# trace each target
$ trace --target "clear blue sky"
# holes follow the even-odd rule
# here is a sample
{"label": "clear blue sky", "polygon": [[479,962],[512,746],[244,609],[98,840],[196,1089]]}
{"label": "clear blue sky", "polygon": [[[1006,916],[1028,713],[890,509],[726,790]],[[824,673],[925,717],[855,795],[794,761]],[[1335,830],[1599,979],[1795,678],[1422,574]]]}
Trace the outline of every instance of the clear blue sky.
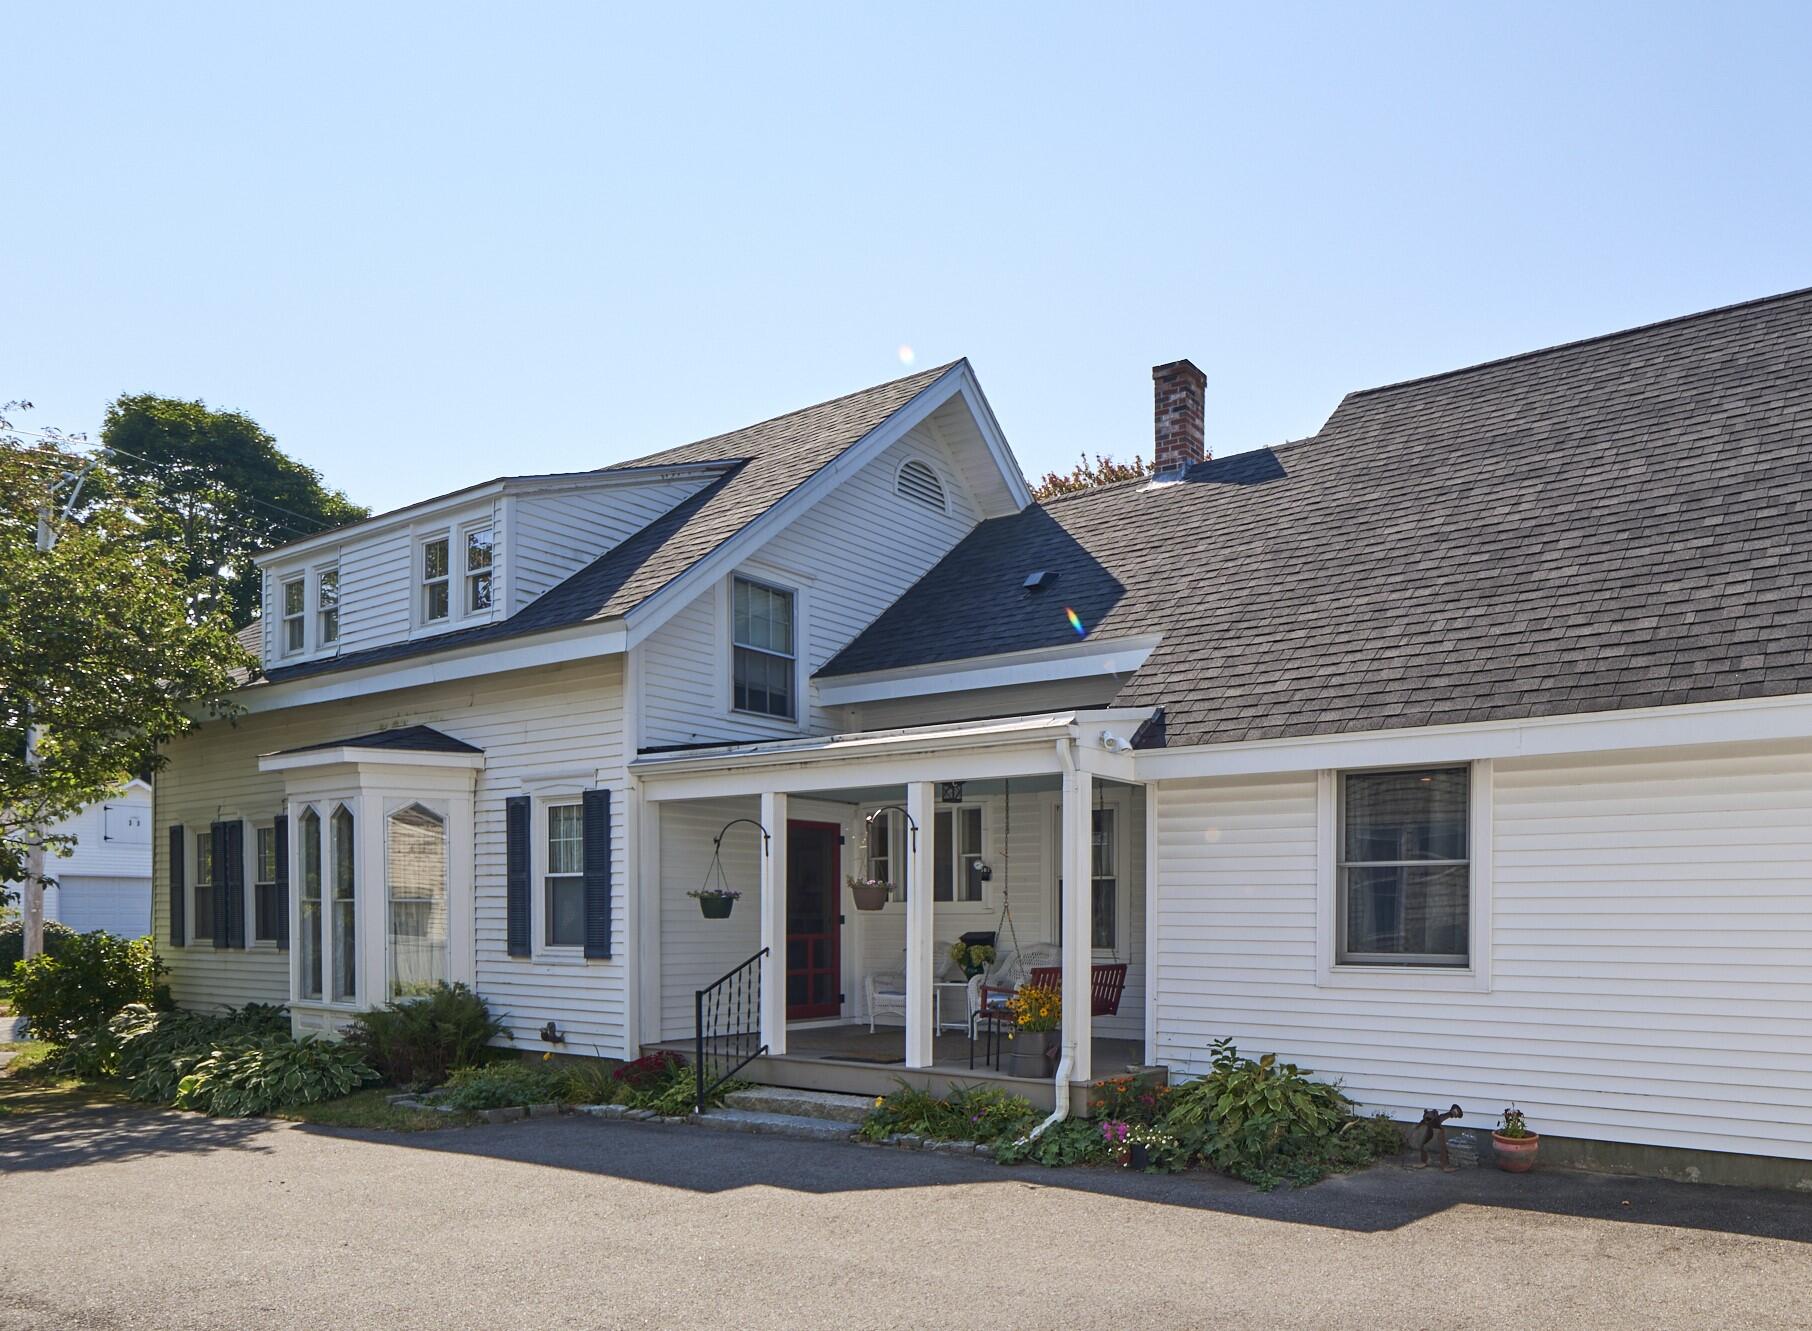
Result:
{"label": "clear blue sky", "polygon": [[1187,355],[1207,372],[1209,445],[1221,453],[1312,433],[1345,391],[1812,283],[1812,5],[1313,5],[1191,5],[461,6],[10,4],[0,237],[0,396],[35,399],[34,423],[94,430],[107,400],[126,390],[186,396],[247,411],[357,500],[383,508],[500,473],[584,468],[689,440],[900,375],[903,343],[923,366],[969,355],[1028,473],[1088,451],[1150,452],[1150,365]]}

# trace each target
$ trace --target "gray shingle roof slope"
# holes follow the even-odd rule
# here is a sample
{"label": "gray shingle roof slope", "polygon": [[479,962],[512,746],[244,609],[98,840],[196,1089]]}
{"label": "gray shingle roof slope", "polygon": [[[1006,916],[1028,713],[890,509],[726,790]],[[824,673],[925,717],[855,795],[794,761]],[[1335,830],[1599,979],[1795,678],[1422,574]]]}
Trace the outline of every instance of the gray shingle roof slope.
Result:
{"label": "gray shingle roof slope", "polygon": [[[1116,695],[1116,705],[1164,707],[1170,745],[1485,721],[1812,692],[1812,289],[1347,396],[1315,438],[1200,464],[1178,485],[1122,484],[984,523],[820,673],[831,675],[1072,642],[1062,608],[1072,604],[1096,636],[1163,631],[1162,643]],[[1023,593],[1024,575],[1039,567],[1060,571],[1049,592]]]}
{"label": "gray shingle roof slope", "polygon": [[482,749],[423,724],[325,741],[280,751],[285,755],[345,747],[447,753],[483,753]]}
{"label": "gray shingle roof slope", "polygon": [[952,368],[953,362],[711,438],[613,465],[601,470],[708,461],[738,465],[504,621],[349,653],[333,659],[271,668],[266,677],[273,682],[343,670],[593,621],[617,618],[635,608],[794,491]]}

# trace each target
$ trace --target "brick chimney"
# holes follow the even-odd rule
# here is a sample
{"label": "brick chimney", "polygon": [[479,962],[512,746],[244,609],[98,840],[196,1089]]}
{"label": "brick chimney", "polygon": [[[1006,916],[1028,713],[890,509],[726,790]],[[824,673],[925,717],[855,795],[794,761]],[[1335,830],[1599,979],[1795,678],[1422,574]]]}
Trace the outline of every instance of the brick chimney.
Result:
{"label": "brick chimney", "polygon": [[1204,429],[1205,374],[1187,359],[1154,367],[1154,477],[1175,479],[1186,467],[1206,460]]}

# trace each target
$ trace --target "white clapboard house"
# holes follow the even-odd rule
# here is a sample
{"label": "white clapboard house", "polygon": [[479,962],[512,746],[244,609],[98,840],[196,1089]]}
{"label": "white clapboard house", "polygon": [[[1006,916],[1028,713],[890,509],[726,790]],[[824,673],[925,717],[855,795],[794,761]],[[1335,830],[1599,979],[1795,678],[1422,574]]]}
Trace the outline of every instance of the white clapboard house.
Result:
{"label": "white clapboard house", "polygon": [[[176,742],[156,793],[156,935],[183,1005],[286,1001],[298,1030],[334,1031],[352,1013],[441,978],[472,983],[503,1015],[518,1046],[621,1058],[745,1032],[758,1081],[864,1091],[1009,1074],[971,1056],[967,989],[945,952],[965,932],[995,935],[993,984],[1060,975],[1065,1030],[1044,1078],[1012,1081],[1036,1099],[1139,1064],[1200,1072],[1216,1036],[1299,1062],[1398,1117],[1458,1101],[1479,1127],[1514,1100],[1549,1138],[1812,1161],[1812,292],[1797,292],[1348,395],[1315,437],[1211,460],[1203,455],[1204,376],[1187,360],[1156,368],[1155,477],[1035,504],[970,364],[962,360],[720,436],[583,473],[504,476],[266,553],[260,672],[237,695],[245,714]],[[690,891],[725,883],[742,894],[726,919],[708,918]],[[878,908],[857,909],[850,875],[888,884]]]}
{"label": "white clapboard house", "polygon": [[[46,855],[45,872],[52,881],[44,891],[45,920],[61,923],[78,932],[99,930],[134,939],[150,932],[152,914],[151,784],[134,778],[105,799],[88,806],[49,829],[49,835],[61,840],[62,853]],[[13,909],[19,908],[22,884],[8,883],[4,897]]]}

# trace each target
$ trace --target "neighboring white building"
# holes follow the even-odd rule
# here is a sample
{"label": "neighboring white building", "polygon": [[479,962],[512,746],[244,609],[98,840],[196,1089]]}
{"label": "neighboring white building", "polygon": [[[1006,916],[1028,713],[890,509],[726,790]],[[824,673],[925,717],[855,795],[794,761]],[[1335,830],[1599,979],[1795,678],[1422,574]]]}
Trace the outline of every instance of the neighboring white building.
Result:
{"label": "neighboring white building", "polygon": [[[1186,361],[1156,369],[1158,476],[1036,506],[966,361],[595,473],[502,478],[267,553],[262,674],[237,694],[245,713],[176,742],[158,786],[156,931],[180,1003],[289,1002],[298,1029],[334,1030],[351,1013],[438,978],[471,981],[531,1048],[550,1025],[569,1051],[625,1058],[651,1046],[747,1027],[766,1052],[744,1075],[844,1090],[969,1078],[966,990],[945,977],[944,949],[963,932],[995,932],[1009,983],[1039,964],[1061,972],[1066,1018],[1058,1077],[1076,1086],[1135,1063],[1198,1073],[1220,1035],[1340,1078],[1359,1101],[1404,1117],[1458,1100],[1478,1127],[1514,1100],[1549,1137],[1812,1161],[1812,293],[1797,293],[1348,396],[1316,438],[1208,462],[1202,455],[1203,376]],[[687,893],[721,877],[744,894],[727,919],[707,919]],[[880,909],[857,910],[843,877],[892,883]]]}
{"label": "neighboring white building", "polygon": [[[134,779],[111,798],[89,806],[51,830],[52,835],[73,837],[68,856],[47,856],[45,873],[56,881],[45,890],[45,920],[59,922],[79,932],[102,930],[125,937],[142,937],[151,930],[152,868],[151,834],[152,790],[148,783]],[[8,899],[17,907],[21,884],[8,883]]]}

